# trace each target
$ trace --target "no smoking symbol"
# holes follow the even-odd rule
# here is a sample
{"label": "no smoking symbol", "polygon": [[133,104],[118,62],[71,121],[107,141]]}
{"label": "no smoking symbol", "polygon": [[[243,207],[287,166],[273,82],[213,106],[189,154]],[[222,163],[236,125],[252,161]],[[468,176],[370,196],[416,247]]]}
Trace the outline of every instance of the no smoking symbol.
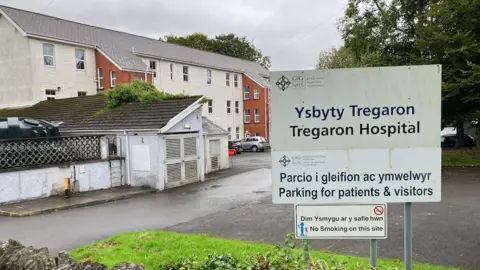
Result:
{"label": "no smoking symbol", "polygon": [[374,214],[379,215],[377,216],[383,215],[384,211],[384,208],[381,206],[377,206],[375,207],[374,208]]}

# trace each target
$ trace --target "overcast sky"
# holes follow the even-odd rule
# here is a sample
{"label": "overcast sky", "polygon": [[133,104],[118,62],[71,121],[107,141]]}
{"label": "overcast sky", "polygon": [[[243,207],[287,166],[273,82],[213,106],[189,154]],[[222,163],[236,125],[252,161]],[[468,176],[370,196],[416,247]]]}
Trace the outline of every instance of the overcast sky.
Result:
{"label": "overcast sky", "polygon": [[156,38],[169,34],[186,35],[195,32],[200,32],[210,35],[232,32],[241,36],[245,36],[266,55],[272,56],[272,70],[307,69],[313,68],[320,51],[342,44],[341,37],[335,26],[335,22],[342,16],[347,0],[134,0],[0,0],[0,4],[33,11],[75,21],[146,36]]}

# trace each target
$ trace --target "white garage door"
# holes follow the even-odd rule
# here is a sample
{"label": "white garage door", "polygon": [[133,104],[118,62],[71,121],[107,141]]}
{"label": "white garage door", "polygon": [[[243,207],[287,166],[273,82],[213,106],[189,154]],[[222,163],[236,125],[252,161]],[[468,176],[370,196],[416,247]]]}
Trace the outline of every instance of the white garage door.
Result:
{"label": "white garage door", "polygon": [[166,159],[165,162],[166,166],[165,181],[165,187],[170,188],[180,186],[191,183],[198,182],[200,178],[199,158],[198,135],[170,135],[165,136],[166,148],[165,155]]}

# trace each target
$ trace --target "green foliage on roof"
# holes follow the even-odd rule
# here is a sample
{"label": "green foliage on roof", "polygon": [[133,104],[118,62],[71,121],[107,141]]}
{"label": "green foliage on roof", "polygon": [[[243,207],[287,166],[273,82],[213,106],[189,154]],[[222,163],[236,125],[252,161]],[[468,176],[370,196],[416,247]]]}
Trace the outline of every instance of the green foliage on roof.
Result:
{"label": "green foliage on roof", "polygon": [[193,96],[182,94],[173,94],[158,90],[151,84],[145,81],[141,80],[135,80],[129,84],[120,84],[111,90],[106,92],[102,92],[101,95],[106,95],[107,105],[108,109],[116,108],[131,102],[139,102],[145,104],[151,103],[157,101],[164,100],[179,99],[192,98]]}

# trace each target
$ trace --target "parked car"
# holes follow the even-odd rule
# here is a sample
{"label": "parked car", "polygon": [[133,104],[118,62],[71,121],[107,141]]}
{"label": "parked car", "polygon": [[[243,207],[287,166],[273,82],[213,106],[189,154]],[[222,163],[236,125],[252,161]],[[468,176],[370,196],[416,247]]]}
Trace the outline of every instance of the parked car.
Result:
{"label": "parked car", "polygon": [[[456,147],[456,141],[457,139],[456,134],[445,134],[441,136],[441,147],[444,148],[451,148]],[[474,137],[470,135],[466,134],[464,134],[464,147],[475,147],[476,145],[476,141]]]}
{"label": "parked car", "polygon": [[255,136],[253,137],[247,137],[240,140],[240,143],[243,150],[247,150],[255,152],[259,151],[263,152],[266,150],[270,149],[270,145],[268,141],[263,137],[259,136]]}
{"label": "parked car", "polygon": [[228,141],[228,149],[234,149],[236,152],[236,154],[242,154],[240,153],[244,150],[241,148],[241,144],[238,142],[232,141]]}

